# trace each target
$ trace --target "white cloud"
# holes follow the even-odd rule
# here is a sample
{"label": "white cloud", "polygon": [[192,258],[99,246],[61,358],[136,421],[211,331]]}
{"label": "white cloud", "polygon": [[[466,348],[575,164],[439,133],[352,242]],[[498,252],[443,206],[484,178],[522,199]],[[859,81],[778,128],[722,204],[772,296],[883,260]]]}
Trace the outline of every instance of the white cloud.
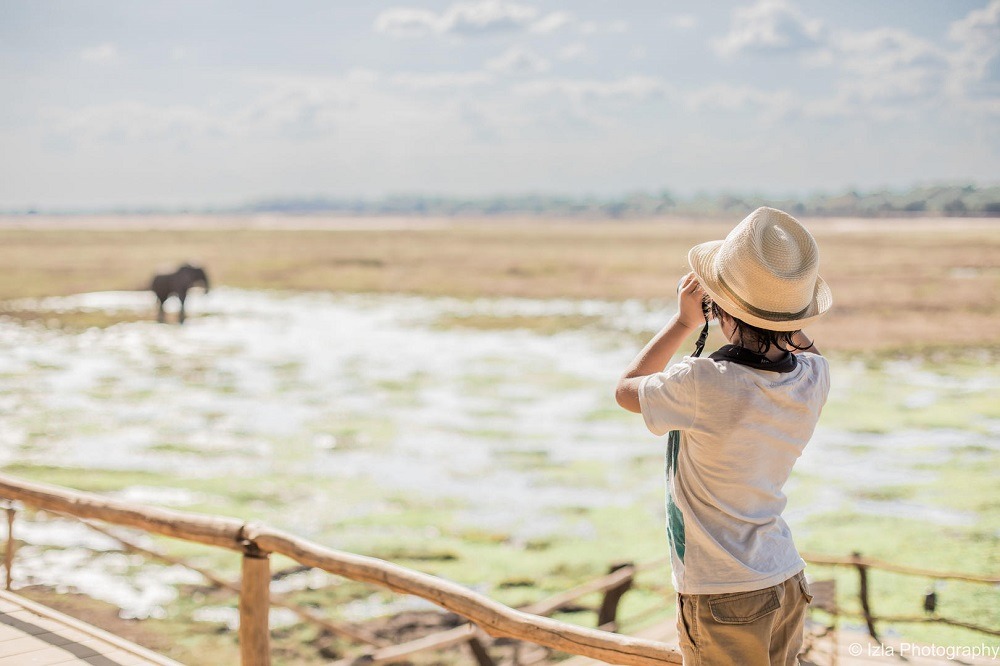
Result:
{"label": "white cloud", "polygon": [[[985,8],[973,11],[951,25],[948,36],[960,46],[953,51],[899,28],[880,28],[862,31],[829,30],[820,22],[804,15],[786,0],[761,0],[754,5],[734,10],[730,32],[712,43],[717,52],[723,57],[746,53],[793,53],[805,67],[830,67],[836,79],[831,94],[802,100],[798,109],[803,115],[813,117],[861,116],[872,119],[890,120],[946,103],[1000,111],[1000,0],[994,0]],[[721,108],[763,108],[756,102],[764,100],[746,88],[717,86],[698,91],[689,102],[696,105],[716,104]]]}
{"label": "white cloud", "polygon": [[136,101],[123,101],[114,103],[97,105],[73,109],[49,109],[43,114],[50,119],[55,134],[73,140],[85,139],[119,143],[125,143],[140,140],[161,139],[182,140],[221,131],[223,127],[219,120],[203,110],[187,105],[156,106]]}
{"label": "white cloud", "polygon": [[407,8],[393,8],[382,12],[376,17],[374,28],[376,32],[387,34],[394,37],[420,36],[438,31],[439,17],[433,12],[428,10]]}
{"label": "white cloud", "polygon": [[824,28],[820,21],[807,19],[800,11],[785,0],[762,0],[750,7],[737,8],[733,12],[729,34],[713,41],[713,47],[721,56],[732,56],[742,53],[775,53],[805,50],[819,45],[823,40]]}
{"label": "white cloud", "polygon": [[521,46],[513,46],[498,56],[487,61],[486,66],[488,70],[510,75],[522,75],[537,74],[548,70],[551,65],[548,61],[530,50]]}
{"label": "white cloud", "polygon": [[628,31],[628,23],[624,20],[614,20],[608,22],[584,21],[579,24],[580,33],[586,35],[590,35],[602,33],[620,34]]}
{"label": "white cloud", "polygon": [[476,0],[452,4],[440,14],[430,10],[411,8],[392,8],[381,12],[375,19],[374,31],[396,37],[435,35],[455,35],[468,37],[496,33],[526,31],[541,33],[551,33],[573,23],[575,19],[570,13],[559,11],[542,15],[536,7],[506,0]]}
{"label": "white cloud", "polygon": [[442,32],[464,35],[473,35],[522,29],[528,27],[538,15],[538,9],[532,6],[498,0],[480,0],[476,2],[457,3],[446,10],[442,17]]}
{"label": "white cloud", "polygon": [[994,112],[1000,112],[1000,0],[993,0],[986,8],[974,10],[965,17],[952,23],[948,33],[948,38],[958,44],[958,50],[954,57],[955,76],[954,83],[958,93],[970,95],[976,104]]}
{"label": "white cloud", "polygon": [[949,26],[948,37],[956,46],[939,45],[898,28],[881,28],[864,31],[820,31],[824,34],[822,47],[804,53],[802,61],[806,66],[834,67],[841,74],[834,95],[811,103],[815,112],[830,115],[868,114],[874,117],[895,118],[922,108],[945,102],[1000,111],[1000,0],[992,0],[985,8],[974,10]]}
{"label": "white cloud", "polygon": [[243,105],[234,107],[175,105],[162,106],[134,100],[106,104],[48,110],[44,116],[48,137],[66,145],[111,144],[157,147],[206,147],[216,140],[225,144],[284,145],[293,151],[324,142],[364,145],[368,151],[375,145],[390,154],[405,143],[434,143],[444,137],[463,140],[474,134],[469,115],[461,110],[478,97],[468,89],[491,84],[493,77],[489,72],[398,73],[388,78],[370,70],[357,69],[338,76],[260,76],[244,81],[262,92]]}
{"label": "white cloud", "polygon": [[572,14],[562,11],[556,11],[542,17],[538,20],[531,24],[530,29],[532,32],[543,33],[550,33],[558,30],[573,23],[575,20]]}
{"label": "white cloud", "polygon": [[371,85],[376,83],[381,79],[381,75],[377,71],[364,68],[355,68],[348,71],[343,79],[346,83],[351,84]]}
{"label": "white cloud", "polygon": [[357,116],[363,108],[371,109],[377,75],[367,70],[354,70],[341,77],[293,77],[258,81],[256,85],[264,91],[245,106],[228,111],[184,105],[154,105],[132,99],[106,104],[48,110],[46,116],[51,120],[50,127],[55,136],[76,140],[122,143],[157,141],[177,143],[204,137],[242,137],[265,134],[299,137],[324,133]]}
{"label": "white cloud", "polygon": [[824,48],[813,51],[802,62],[808,66],[833,67],[838,77],[832,95],[813,99],[803,105],[805,114],[818,117],[861,116],[881,120],[890,120],[914,113],[941,103],[951,95],[954,55],[931,42],[900,29],[880,28],[866,31],[838,31],[829,33]]}
{"label": "white cloud", "polygon": [[833,47],[837,54],[837,62],[846,75],[842,80],[842,91],[859,101],[918,102],[936,97],[943,91],[949,75],[950,64],[947,53],[933,44],[902,30],[882,28],[877,30],[855,33],[840,33],[833,38]]}
{"label": "white cloud", "polygon": [[690,30],[694,28],[698,25],[698,20],[696,16],[689,14],[670,16],[667,20],[667,25],[672,28],[680,30]]}
{"label": "white cloud", "polygon": [[399,73],[392,76],[389,80],[392,84],[414,90],[429,91],[437,91],[451,89],[465,88],[489,84],[493,79],[488,73],[480,71],[464,72],[412,73]]}
{"label": "white cloud", "polygon": [[[299,137],[319,134],[335,128],[342,117],[351,113],[358,103],[357,86],[346,79],[295,78],[285,81],[278,81],[270,85],[266,91],[249,105],[238,112],[232,120],[229,130],[242,134],[265,132]],[[369,85],[361,82],[361,86]]]}
{"label": "white cloud", "polygon": [[809,118],[834,118],[857,117],[867,120],[890,121],[906,116],[910,117],[941,102],[945,97],[944,87],[949,73],[947,56],[932,45],[905,32],[887,29],[873,31],[841,34],[831,37],[831,60],[839,69],[837,79],[831,94],[804,97],[787,90],[765,90],[749,86],[719,83],[686,93],[683,98],[688,110],[695,112],[710,110],[733,112],[752,111],[763,121],[775,121],[798,117]]}
{"label": "white cloud", "polygon": [[119,54],[117,48],[113,43],[107,42],[102,44],[87,48],[81,51],[80,57],[87,62],[100,63],[108,63],[117,60]]}
{"label": "white cloud", "polygon": [[697,112],[707,110],[740,111],[747,109],[755,109],[764,119],[775,120],[783,118],[797,111],[800,107],[800,102],[796,95],[786,90],[766,91],[746,86],[735,86],[727,84],[716,84],[685,94],[684,101],[690,110]]}
{"label": "white cloud", "polygon": [[948,35],[951,40],[967,46],[973,51],[979,52],[994,53],[1000,49],[1000,0],[992,0],[986,8],[971,11],[967,16],[952,23],[949,29]]}
{"label": "white cloud", "polygon": [[567,61],[577,60],[583,56],[586,52],[586,45],[581,42],[577,42],[564,46],[558,51],[557,56],[560,60]]}
{"label": "white cloud", "polygon": [[587,98],[622,98],[640,100],[662,94],[667,91],[667,86],[660,78],[641,75],[633,75],[613,80],[573,79],[540,79],[513,86],[513,93],[526,96],[537,96],[558,93],[575,100],[581,100]]}

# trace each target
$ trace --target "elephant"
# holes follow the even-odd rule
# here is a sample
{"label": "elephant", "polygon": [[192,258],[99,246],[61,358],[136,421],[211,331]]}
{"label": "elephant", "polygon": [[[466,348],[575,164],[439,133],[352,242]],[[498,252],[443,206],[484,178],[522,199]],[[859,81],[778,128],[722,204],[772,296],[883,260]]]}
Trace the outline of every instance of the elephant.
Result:
{"label": "elephant", "polygon": [[207,293],[209,289],[209,282],[205,271],[201,268],[185,263],[174,273],[157,275],[153,278],[150,288],[155,293],[158,300],[158,313],[157,320],[161,323],[165,322],[164,302],[172,295],[176,295],[180,302],[180,309],[178,323],[183,324],[185,319],[185,300],[189,289],[193,286],[201,284]]}

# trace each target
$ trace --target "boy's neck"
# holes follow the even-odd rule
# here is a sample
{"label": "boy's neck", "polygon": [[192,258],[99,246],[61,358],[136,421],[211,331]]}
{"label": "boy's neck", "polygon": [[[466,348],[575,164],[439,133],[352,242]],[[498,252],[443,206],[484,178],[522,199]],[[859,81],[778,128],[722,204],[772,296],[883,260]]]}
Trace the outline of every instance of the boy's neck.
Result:
{"label": "boy's neck", "polygon": [[[777,361],[783,358],[788,352],[785,350],[780,348],[775,345],[771,345],[769,349],[762,355],[770,361]],[[730,344],[755,354],[760,354],[760,352],[755,349],[741,345],[739,340],[731,340]]]}

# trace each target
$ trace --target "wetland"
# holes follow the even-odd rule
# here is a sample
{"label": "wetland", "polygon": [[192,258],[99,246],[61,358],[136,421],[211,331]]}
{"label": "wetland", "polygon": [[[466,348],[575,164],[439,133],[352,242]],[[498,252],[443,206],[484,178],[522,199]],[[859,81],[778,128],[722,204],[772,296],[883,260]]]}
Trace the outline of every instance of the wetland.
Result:
{"label": "wetland", "polygon": [[[601,575],[613,561],[652,561],[663,556],[663,442],[646,432],[640,418],[618,409],[611,392],[620,370],[676,307],[661,287],[683,271],[686,247],[725,232],[719,223],[498,222],[309,229],[125,228],[119,223],[94,229],[0,228],[7,269],[0,293],[0,463],[6,473],[150,504],[258,520],[332,547],[384,558],[458,581],[510,605],[530,602]],[[839,310],[815,330],[819,346],[832,357],[833,389],[819,426],[786,488],[786,516],[801,550],[839,556],[855,551],[902,564],[986,574],[1000,569],[1000,416],[998,231],[989,226],[878,222],[815,227]],[[195,573],[125,554],[114,542],[65,519],[35,512],[19,520],[15,587],[46,601],[57,597],[111,623],[126,623],[138,640],[189,663],[224,663],[234,654],[234,597],[208,589]],[[345,621],[364,622],[430,605],[315,573],[296,572],[275,580],[275,588]],[[184,326],[156,324],[152,294],[139,289],[156,262],[201,258],[214,280],[210,294],[192,294]],[[347,649],[276,611],[272,622],[281,663],[318,663]],[[939,611],[1000,626],[1000,601],[995,590],[953,582],[939,589]],[[928,581],[875,573],[873,604],[880,614],[915,615]],[[623,617],[661,606],[663,619],[673,612],[668,570],[647,574],[624,599]],[[234,579],[237,557],[192,545],[133,533],[130,537]],[[901,625],[888,630],[926,642],[979,645],[983,636],[950,627]],[[848,573],[810,566],[811,575],[839,578],[845,608],[856,609],[856,580]],[[879,262],[859,255],[880,247]]]}

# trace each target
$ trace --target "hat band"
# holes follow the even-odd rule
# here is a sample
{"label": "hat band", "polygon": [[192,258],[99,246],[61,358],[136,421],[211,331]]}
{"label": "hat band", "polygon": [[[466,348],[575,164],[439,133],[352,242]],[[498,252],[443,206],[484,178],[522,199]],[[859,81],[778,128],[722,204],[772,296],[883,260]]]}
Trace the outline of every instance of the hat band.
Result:
{"label": "hat band", "polygon": [[736,294],[723,278],[721,274],[717,274],[718,283],[725,289],[726,295],[735,301],[735,302],[749,313],[755,316],[773,321],[789,321],[801,318],[808,311],[812,304],[807,304],[807,306],[799,311],[792,313],[770,311],[758,308],[749,303]]}

